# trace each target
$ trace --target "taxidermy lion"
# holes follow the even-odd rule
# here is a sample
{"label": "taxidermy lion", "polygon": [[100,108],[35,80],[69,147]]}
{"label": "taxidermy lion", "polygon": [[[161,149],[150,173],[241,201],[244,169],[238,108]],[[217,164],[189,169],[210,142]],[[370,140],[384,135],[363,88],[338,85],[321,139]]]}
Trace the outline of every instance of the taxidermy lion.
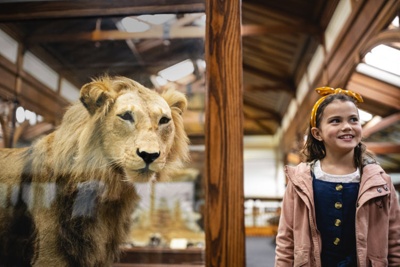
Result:
{"label": "taxidermy lion", "polygon": [[154,176],[163,176],[180,167],[188,158],[188,139],[183,127],[182,114],[186,109],[187,101],[184,95],[174,90],[168,90],[161,94],[146,88],[138,83],[125,77],[106,77],[96,79],[82,87],[80,93],[80,101],[70,107],[66,112],[59,128],[54,132],[40,139],[29,148],[7,149],[0,149],[0,266],[25,266],[56,267],[69,266],[74,267],[109,266],[118,258],[119,246],[128,235],[130,228],[130,218],[138,199],[133,182],[147,181]]}

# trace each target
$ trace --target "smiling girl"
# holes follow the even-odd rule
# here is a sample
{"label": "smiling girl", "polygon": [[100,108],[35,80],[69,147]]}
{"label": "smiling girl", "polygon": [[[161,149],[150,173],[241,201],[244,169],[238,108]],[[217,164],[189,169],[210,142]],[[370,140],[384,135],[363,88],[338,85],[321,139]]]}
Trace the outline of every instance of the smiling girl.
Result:
{"label": "smiling girl", "polygon": [[276,242],[276,267],[287,266],[336,267],[365,266],[400,266],[400,208],[394,186],[390,178],[375,160],[372,154],[366,152],[366,148],[362,141],[362,128],[356,103],[364,101],[359,94],[339,88],[322,87],[315,90],[322,96],[315,104],[312,110],[307,138],[303,151],[307,161],[294,167],[287,166],[285,170],[288,182],[282,205],[282,209]]}

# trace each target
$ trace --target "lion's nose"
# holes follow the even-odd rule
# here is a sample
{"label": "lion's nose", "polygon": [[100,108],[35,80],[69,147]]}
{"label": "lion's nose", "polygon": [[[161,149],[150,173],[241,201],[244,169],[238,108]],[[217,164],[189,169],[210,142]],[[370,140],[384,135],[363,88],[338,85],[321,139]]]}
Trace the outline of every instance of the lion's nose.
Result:
{"label": "lion's nose", "polygon": [[138,148],[137,150],[137,155],[143,159],[146,164],[149,164],[156,160],[160,155],[160,153],[149,153],[145,151],[140,152]]}

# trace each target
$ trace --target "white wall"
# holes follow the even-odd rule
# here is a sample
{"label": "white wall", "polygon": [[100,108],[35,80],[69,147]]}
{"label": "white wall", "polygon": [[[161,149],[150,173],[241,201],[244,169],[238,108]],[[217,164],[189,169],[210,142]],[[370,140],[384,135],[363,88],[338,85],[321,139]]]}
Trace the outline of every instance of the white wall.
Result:
{"label": "white wall", "polygon": [[285,189],[285,180],[280,152],[277,148],[277,143],[273,137],[263,136],[264,137],[259,136],[257,137],[245,137],[244,144],[244,193],[245,197],[282,197]]}

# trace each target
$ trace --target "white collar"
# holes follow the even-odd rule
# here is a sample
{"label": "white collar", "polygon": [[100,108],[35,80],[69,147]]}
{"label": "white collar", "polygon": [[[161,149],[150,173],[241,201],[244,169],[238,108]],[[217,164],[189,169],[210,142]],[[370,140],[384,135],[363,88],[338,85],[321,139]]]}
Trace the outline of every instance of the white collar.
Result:
{"label": "white collar", "polygon": [[349,174],[339,175],[335,175],[326,173],[321,169],[321,165],[319,160],[317,160],[314,165],[314,172],[315,178],[321,180],[329,182],[351,183],[359,183],[360,181],[360,173],[358,167],[355,172]]}

